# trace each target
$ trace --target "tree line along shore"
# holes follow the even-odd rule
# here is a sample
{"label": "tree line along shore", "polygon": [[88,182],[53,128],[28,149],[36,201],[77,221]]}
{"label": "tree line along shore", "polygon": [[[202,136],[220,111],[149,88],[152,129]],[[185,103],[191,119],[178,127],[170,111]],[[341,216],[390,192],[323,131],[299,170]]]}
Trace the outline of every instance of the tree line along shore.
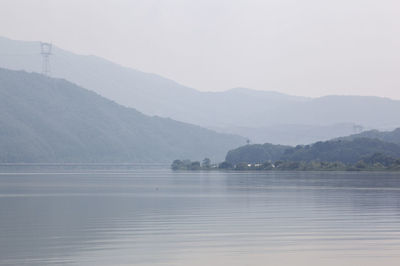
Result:
{"label": "tree line along shore", "polygon": [[212,170],[224,170],[247,171],[400,171],[400,159],[396,159],[382,154],[376,154],[355,163],[332,162],[310,161],[311,162],[299,161],[283,161],[256,163],[249,163],[243,162],[235,164],[226,161],[216,164],[210,162],[207,158],[201,162],[197,161],[183,160],[174,160],[171,166],[171,170],[179,170],[198,171],[203,170],[207,171]]}
{"label": "tree line along shore", "polygon": [[226,156],[224,162],[216,164],[205,158],[202,162],[186,160],[175,160],[170,167],[174,170],[218,170],[216,169],[245,171],[249,170],[282,171],[400,171],[400,127],[390,132],[369,131],[359,134],[332,140],[325,141],[321,141],[308,145],[299,145],[295,146],[279,145],[267,143],[263,144],[248,144],[229,151]]}

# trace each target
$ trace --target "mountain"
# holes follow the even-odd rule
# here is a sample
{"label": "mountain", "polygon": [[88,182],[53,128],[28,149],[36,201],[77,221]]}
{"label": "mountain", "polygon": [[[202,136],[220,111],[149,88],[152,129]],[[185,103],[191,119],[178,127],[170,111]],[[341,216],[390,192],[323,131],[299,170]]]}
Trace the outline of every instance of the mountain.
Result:
{"label": "mountain", "polygon": [[295,147],[268,144],[258,145],[246,145],[235,149],[228,152],[226,156],[226,161],[232,164],[236,164],[241,162],[250,163],[260,163],[268,161],[279,161],[277,160],[296,162],[309,162],[314,161],[329,162],[355,163],[361,160],[372,156],[378,154],[395,158],[400,158],[400,145],[393,143],[383,141],[376,138],[371,138],[360,137],[352,139],[338,139],[314,143],[310,145],[299,145]]}
{"label": "mountain", "polygon": [[225,161],[232,164],[236,164],[244,162],[249,163],[261,163],[269,161],[273,162],[281,159],[287,149],[293,148],[291,146],[277,145],[266,143],[264,144],[260,144],[246,145],[229,151],[226,156]]}
{"label": "mountain", "polygon": [[[181,121],[208,127],[214,126],[221,127],[228,125],[254,125],[255,119],[254,114],[264,115],[266,111],[271,111],[281,105],[307,100],[307,98],[290,96],[274,92],[255,91],[242,88],[233,89],[226,92],[200,92],[158,75],[147,73],[124,67],[99,57],[78,55],[53,46],[53,53],[50,58],[53,77],[64,78],[127,107],[132,107],[146,114],[172,118]],[[0,36],[0,67],[16,70],[24,70],[30,72],[41,72],[41,66],[40,43],[11,40]],[[237,108],[244,105],[246,111]]]}
{"label": "mountain", "polygon": [[[240,134],[256,142],[262,143],[267,142],[285,144],[306,144],[321,140],[325,140],[359,132],[356,128],[392,129],[400,126],[400,101],[377,97],[351,96],[328,96],[314,99],[296,96],[292,96],[270,91],[259,91],[243,88],[237,88],[222,92],[201,92],[160,76],[127,68],[98,57],[78,55],[53,46],[53,53],[50,60],[54,77],[64,78],[127,107],[132,107],[148,115],[156,115],[198,125],[226,133]],[[40,72],[41,68],[40,46],[39,42],[16,41],[0,37],[0,67],[32,72]],[[319,132],[312,134],[308,132]]]}
{"label": "mountain", "polygon": [[290,124],[273,125],[260,127],[229,127],[229,129],[222,130],[217,128],[213,128],[214,130],[222,132],[230,132],[237,135],[246,136],[253,143],[264,143],[267,139],[269,143],[277,144],[281,143],[287,145],[307,144],[319,141],[323,141],[332,139],[338,136],[347,136],[359,131],[362,130],[362,127],[352,123],[339,123],[341,124],[323,125],[312,125]]}
{"label": "mountain", "polygon": [[308,162],[312,161],[335,162],[352,163],[356,163],[364,158],[369,157],[375,154],[384,154],[384,155],[396,158],[400,158],[400,145],[386,142],[377,139],[361,138],[357,138],[352,140],[334,140],[322,142],[318,142],[311,145],[299,146],[286,150],[282,157],[279,159],[286,161],[304,161]]}
{"label": "mountain", "polygon": [[399,144],[400,144],[400,128],[398,128],[392,131],[385,131],[371,130],[362,132],[358,134],[354,134],[346,137],[337,138],[339,139],[344,140],[352,140],[358,138],[365,138],[378,139],[383,141],[388,142]]}
{"label": "mountain", "polygon": [[214,160],[221,160],[227,151],[244,143],[244,139],[237,136],[217,133],[207,129],[165,118],[147,116],[133,109],[122,106],[65,80],[51,78],[38,74],[0,69],[0,162],[169,162],[177,158],[190,158],[199,160],[208,157]]}

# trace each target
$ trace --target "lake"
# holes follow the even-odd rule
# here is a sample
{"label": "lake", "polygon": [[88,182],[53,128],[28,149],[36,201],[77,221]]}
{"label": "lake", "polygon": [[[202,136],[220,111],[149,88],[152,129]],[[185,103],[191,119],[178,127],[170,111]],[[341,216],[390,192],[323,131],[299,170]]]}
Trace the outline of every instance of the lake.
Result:
{"label": "lake", "polygon": [[400,265],[400,173],[299,172],[173,172],[164,165],[0,165],[0,265],[207,265],[308,265]]}

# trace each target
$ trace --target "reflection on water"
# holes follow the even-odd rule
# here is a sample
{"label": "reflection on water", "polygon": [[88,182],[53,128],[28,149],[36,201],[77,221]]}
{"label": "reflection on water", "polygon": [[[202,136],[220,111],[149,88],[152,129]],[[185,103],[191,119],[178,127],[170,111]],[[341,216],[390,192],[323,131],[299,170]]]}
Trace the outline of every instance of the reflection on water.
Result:
{"label": "reflection on water", "polygon": [[400,265],[400,175],[392,173],[275,173],[172,172],[163,166],[123,165],[58,166],[52,165],[28,166],[2,165],[0,176],[0,265],[7,265],[210,265]]}

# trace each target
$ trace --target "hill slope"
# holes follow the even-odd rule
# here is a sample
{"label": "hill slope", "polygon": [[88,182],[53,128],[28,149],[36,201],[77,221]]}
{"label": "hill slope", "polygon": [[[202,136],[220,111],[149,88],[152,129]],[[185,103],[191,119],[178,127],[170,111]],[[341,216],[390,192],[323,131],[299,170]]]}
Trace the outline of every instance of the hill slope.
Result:
{"label": "hill slope", "polygon": [[353,140],[335,140],[315,143],[311,145],[303,146],[299,146],[286,150],[282,157],[279,159],[287,161],[305,161],[307,162],[312,161],[335,162],[352,163],[356,163],[364,158],[369,157],[375,154],[384,154],[384,155],[396,158],[400,158],[400,145],[381,141],[377,139],[361,138],[357,138]]}
{"label": "hill slope", "polygon": [[229,151],[226,156],[226,161],[232,164],[237,164],[242,162],[251,163],[261,163],[269,161],[273,162],[281,159],[286,150],[287,150],[293,147],[281,145],[275,145],[266,143],[264,144],[260,144],[246,145]]}
{"label": "hill slope", "polygon": [[205,157],[209,157],[215,160],[222,159],[228,150],[244,143],[244,139],[237,136],[221,134],[192,125],[164,118],[147,116],[133,109],[121,106],[94,93],[64,80],[48,78],[38,74],[29,74],[25,72],[0,69],[0,162],[155,162],[169,162],[176,158],[186,158],[201,159]]}
{"label": "hill slope", "polygon": [[[95,56],[87,56],[79,55],[54,47],[54,52],[51,58],[53,76],[66,79],[95,92],[122,105],[135,108],[146,114],[167,117],[220,131],[242,135],[260,143],[267,142],[285,144],[306,144],[321,140],[327,140],[333,138],[355,133],[353,125],[361,125],[367,128],[390,129],[400,126],[400,101],[377,97],[343,96],[328,96],[314,99],[287,95],[269,91],[258,91],[242,88],[238,88],[222,92],[201,92],[181,85],[173,81],[154,74],[147,73],[124,67]],[[39,51],[39,42],[31,42],[15,41],[0,37],[0,67],[21,70],[40,72],[41,62]]]}
{"label": "hill slope", "polygon": [[[312,161],[333,162],[354,163],[371,156],[375,154],[380,154],[396,158],[400,158],[400,145],[390,142],[386,142],[377,138],[355,137],[347,139],[346,138],[314,143],[310,145],[299,145],[295,147],[268,144],[258,145],[246,145],[235,149],[228,152],[226,156],[226,161],[235,164],[242,162],[251,163],[260,163],[268,161],[275,161],[280,160],[297,162],[301,161],[308,162]],[[392,134],[387,134],[391,136],[399,131],[395,130]]]}
{"label": "hill slope", "polygon": [[[242,88],[238,88],[223,92],[201,92],[155,74],[147,73],[124,67],[99,57],[93,56],[78,55],[53,46],[53,55],[51,55],[52,76],[68,80],[97,93],[122,105],[134,108],[146,114],[172,118],[181,121],[206,126],[224,127],[226,125],[254,125],[255,119],[254,114],[263,115],[266,111],[270,111],[279,106],[294,102],[307,100],[307,98],[290,96],[275,92],[255,91]],[[0,67],[16,70],[24,70],[30,72],[41,72],[40,42],[34,42],[18,41],[0,37]],[[239,106],[246,107],[246,112],[237,108]]]}
{"label": "hill slope", "polygon": [[337,138],[339,139],[344,140],[352,140],[358,138],[365,138],[378,139],[383,141],[388,142],[399,144],[400,144],[400,128],[398,128],[392,131],[381,131],[375,130],[365,131],[358,134],[354,134],[346,137]]}

